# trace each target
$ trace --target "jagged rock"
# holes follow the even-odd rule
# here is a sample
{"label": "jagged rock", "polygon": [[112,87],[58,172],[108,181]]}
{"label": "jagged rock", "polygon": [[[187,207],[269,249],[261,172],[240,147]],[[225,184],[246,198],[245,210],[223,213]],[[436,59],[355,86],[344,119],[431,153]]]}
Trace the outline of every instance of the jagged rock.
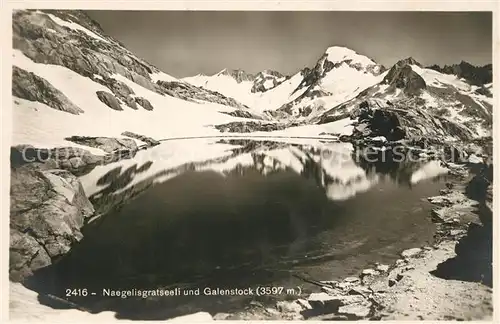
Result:
{"label": "jagged rock", "polygon": [[126,149],[132,151],[136,151],[138,148],[136,143],[134,140],[125,138],[125,139],[114,138],[104,137],[98,137],[76,136],[72,136],[64,139],[78,144],[92,147],[101,149],[106,152],[109,153],[119,150]]}
{"label": "jagged rock", "polygon": [[121,134],[122,135],[128,137],[134,138],[142,141],[146,143],[147,143],[148,146],[155,146],[160,144],[160,142],[150,137],[149,137],[131,132],[127,131],[126,131]]}
{"label": "jagged rock", "polygon": [[136,97],[134,98],[136,102],[136,103],[143,107],[145,109],[150,111],[154,109],[154,108],[150,102],[146,99],[142,97]]}
{"label": "jagged rock", "polygon": [[54,87],[46,80],[30,72],[24,70],[13,65],[12,72],[12,95],[27,100],[43,103],[52,108],[77,115],[84,112],[84,111],[71,102],[63,93]]}
{"label": "jagged rock", "polygon": [[112,109],[120,111],[123,110],[118,99],[112,94],[104,91],[98,91],[96,92],[98,99]]}
{"label": "jagged rock", "polygon": [[87,198],[78,179],[68,171],[58,170],[37,171],[26,168],[11,169],[10,206],[10,218],[11,238],[9,271],[11,280],[21,281],[28,276],[32,275],[34,271],[51,263],[53,259],[68,252],[73,243],[81,240],[82,236],[80,229],[84,224],[84,220],[91,216],[95,210]]}

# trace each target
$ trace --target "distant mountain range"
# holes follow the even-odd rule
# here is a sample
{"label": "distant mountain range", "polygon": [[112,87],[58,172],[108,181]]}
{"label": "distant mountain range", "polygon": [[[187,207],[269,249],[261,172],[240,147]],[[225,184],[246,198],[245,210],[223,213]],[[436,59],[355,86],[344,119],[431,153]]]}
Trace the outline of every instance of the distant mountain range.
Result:
{"label": "distant mountain range", "polygon": [[454,75],[460,78],[465,79],[469,83],[473,85],[481,86],[487,84],[492,83],[493,77],[492,64],[488,64],[483,66],[475,66],[467,62],[463,61],[458,64],[448,65],[441,67],[437,65],[432,65],[427,68],[432,69],[442,73]]}

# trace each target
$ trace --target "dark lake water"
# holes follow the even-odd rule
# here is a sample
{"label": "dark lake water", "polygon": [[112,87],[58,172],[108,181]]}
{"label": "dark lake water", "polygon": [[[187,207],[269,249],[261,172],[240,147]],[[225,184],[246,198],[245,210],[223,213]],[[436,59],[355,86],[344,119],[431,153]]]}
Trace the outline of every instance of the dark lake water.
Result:
{"label": "dark lake water", "polygon": [[[214,313],[242,310],[251,299],[265,303],[299,296],[286,293],[286,289],[300,290],[304,296],[318,288],[295,278],[295,274],[319,280],[333,280],[357,273],[375,263],[391,263],[403,249],[420,246],[432,241],[434,226],[429,218],[430,205],[424,198],[438,194],[444,183],[444,178],[423,179],[420,163],[368,162],[356,159],[349,145],[338,143],[305,143],[293,144],[231,140],[220,142],[204,140],[168,142],[150,150],[141,152],[133,159],[99,167],[81,178],[86,191],[101,216],[83,227],[84,239],[56,264],[40,272],[35,278],[37,290],[69,299],[95,312],[107,310],[116,311],[119,318],[146,319],[162,319],[198,311]],[[155,289],[161,287],[188,289],[205,288],[256,288],[260,286],[284,287],[282,295],[269,297],[212,296],[130,297],[125,299],[102,296],[102,289]],[[97,295],[65,297],[65,289],[85,289]]]}

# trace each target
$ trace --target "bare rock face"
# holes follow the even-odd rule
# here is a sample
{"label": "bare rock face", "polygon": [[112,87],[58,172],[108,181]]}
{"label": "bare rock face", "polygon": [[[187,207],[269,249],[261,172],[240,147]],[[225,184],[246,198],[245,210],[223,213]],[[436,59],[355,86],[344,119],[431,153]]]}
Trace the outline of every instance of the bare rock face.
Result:
{"label": "bare rock face", "polygon": [[412,58],[407,58],[409,59],[402,60],[395,64],[384,78],[383,83],[395,86],[396,88],[403,89],[404,92],[409,95],[418,95],[422,89],[426,89],[426,84],[422,77],[412,70],[411,65],[421,65]]}
{"label": "bare rock face", "polygon": [[22,69],[16,66],[13,66],[12,73],[12,95],[24,99],[32,101],[37,101],[43,103],[52,108],[77,115],[84,112],[84,111],[71,102],[63,93],[54,87],[46,80],[40,77],[35,74]]}
{"label": "bare rock face", "polygon": [[74,242],[81,240],[82,234],[80,230],[84,223],[84,220],[92,215],[94,211],[93,207],[87,198],[78,179],[68,171],[58,170],[39,171],[24,167],[11,169],[10,208],[10,255],[9,272],[11,280],[20,281],[29,276],[38,269],[51,264],[54,259],[68,252]]}
{"label": "bare rock face", "polygon": [[96,92],[98,99],[112,109],[120,111],[123,110],[117,98],[110,93],[103,91],[98,91]]}

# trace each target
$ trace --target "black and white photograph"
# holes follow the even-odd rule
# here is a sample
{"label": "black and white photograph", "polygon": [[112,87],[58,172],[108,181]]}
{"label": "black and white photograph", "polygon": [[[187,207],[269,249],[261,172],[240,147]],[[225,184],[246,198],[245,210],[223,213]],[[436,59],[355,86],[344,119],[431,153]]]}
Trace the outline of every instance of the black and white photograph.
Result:
{"label": "black and white photograph", "polygon": [[4,201],[9,232],[4,252],[8,266],[8,315],[11,321],[39,322],[202,321],[393,320],[494,321],[493,290],[493,219],[494,15],[494,11],[381,11],[355,10],[125,10],[116,5],[116,9],[11,8],[12,48],[5,52],[13,64],[7,73],[11,82],[11,125],[4,151],[11,157]]}

